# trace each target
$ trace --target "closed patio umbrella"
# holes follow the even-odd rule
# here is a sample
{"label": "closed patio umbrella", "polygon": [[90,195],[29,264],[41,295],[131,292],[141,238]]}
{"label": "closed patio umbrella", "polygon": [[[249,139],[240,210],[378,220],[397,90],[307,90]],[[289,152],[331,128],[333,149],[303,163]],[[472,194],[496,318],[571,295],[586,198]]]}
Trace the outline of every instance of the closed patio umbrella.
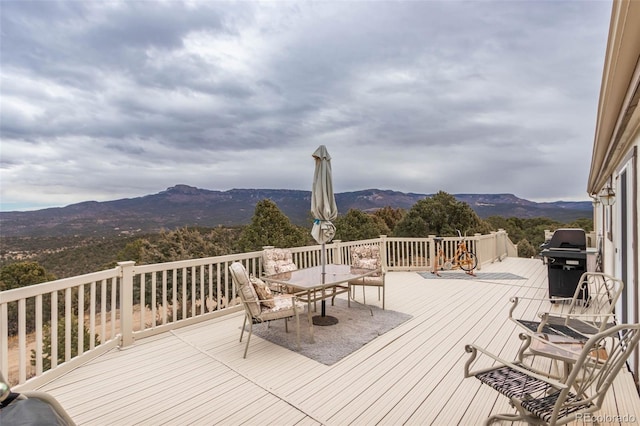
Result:
{"label": "closed patio umbrella", "polygon": [[[335,219],[338,213],[333,190],[331,166],[331,158],[325,146],[321,144],[313,154],[315,161],[315,169],[312,187],[311,210],[314,218],[314,222],[311,233],[313,237],[322,247],[321,259],[322,267],[322,277],[324,285],[326,259],[325,250],[325,243],[331,241],[335,234],[335,227],[331,221]],[[325,300],[323,299],[321,305],[322,309],[321,316],[317,316],[312,319],[315,325],[331,325],[338,322],[337,318],[326,316]]]}
{"label": "closed patio umbrella", "polygon": [[320,245],[330,241],[335,236],[335,227],[331,221],[337,217],[338,212],[333,191],[331,165],[331,158],[325,146],[321,144],[313,154],[315,161],[315,169],[312,190],[311,209],[314,219],[314,224],[311,233],[314,238]]}

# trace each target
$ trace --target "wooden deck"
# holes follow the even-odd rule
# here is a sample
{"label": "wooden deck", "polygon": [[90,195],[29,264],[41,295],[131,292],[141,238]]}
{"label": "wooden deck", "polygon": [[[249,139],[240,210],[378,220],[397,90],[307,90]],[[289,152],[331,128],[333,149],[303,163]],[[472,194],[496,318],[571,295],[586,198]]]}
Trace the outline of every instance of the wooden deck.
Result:
{"label": "wooden deck", "polygon": [[[474,342],[510,359],[515,356],[520,343],[517,327],[507,319],[510,296],[546,297],[546,268],[540,260],[509,258],[485,267],[481,272],[507,272],[527,279],[491,280],[425,279],[415,272],[395,272],[387,275],[387,308],[411,314],[413,318],[370,343],[332,366],[327,366],[253,336],[247,359],[242,359],[244,344],[238,342],[243,316],[238,314],[187,327],[140,341],[128,349],[111,351],[39,389],[53,394],[79,425],[210,425],[214,424],[341,425],[401,425],[477,425],[491,413],[511,411],[506,399],[474,379],[463,379],[463,366],[467,356],[463,345]],[[640,402],[630,374],[624,371],[616,380],[599,415],[635,416],[640,419]],[[532,319],[538,310],[548,307],[530,303],[526,308]],[[376,301],[373,292],[367,301]]]}

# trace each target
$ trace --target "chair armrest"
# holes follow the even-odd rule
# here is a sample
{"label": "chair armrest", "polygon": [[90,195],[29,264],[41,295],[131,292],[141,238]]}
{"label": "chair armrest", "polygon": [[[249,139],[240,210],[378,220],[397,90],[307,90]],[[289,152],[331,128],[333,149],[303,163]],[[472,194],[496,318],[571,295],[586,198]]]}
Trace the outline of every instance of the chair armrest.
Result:
{"label": "chair armrest", "polygon": [[563,313],[561,312],[557,313],[553,313],[545,312],[541,314],[540,318],[549,318],[553,317],[567,319],[586,319],[609,318],[615,318],[615,313]]}
{"label": "chair armrest", "polygon": [[[552,299],[546,298],[535,298],[518,296],[514,296],[509,299],[512,305],[509,311],[509,318],[514,320],[513,313],[521,300],[525,300],[539,302],[549,302],[549,304],[555,303],[561,301],[570,301],[574,299],[570,298],[556,298]],[[538,312],[538,317],[542,317],[540,316],[546,312]]]}
{"label": "chair armrest", "polygon": [[[566,389],[567,385],[558,381],[553,378],[524,367],[519,363],[510,362],[503,359],[474,344],[467,344],[465,347],[465,351],[471,354],[469,359],[465,362],[464,376],[465,378],[477,376],[476,375],[502,367],[508,367],[515,370],[560,389]],[[478,352],[485,356],[487,356],[496,362],[492,367],[482,369],[475,371],[470,370],[473,366],[476,360]]]}
{"label": "chair armrest", "polygon": [[261,275],[260,279],[264,281],[271,290],[272,292],[279,293],[290,293],[289,289],[287,285],[268,281],[263,279],[269,276],[265,275]]}

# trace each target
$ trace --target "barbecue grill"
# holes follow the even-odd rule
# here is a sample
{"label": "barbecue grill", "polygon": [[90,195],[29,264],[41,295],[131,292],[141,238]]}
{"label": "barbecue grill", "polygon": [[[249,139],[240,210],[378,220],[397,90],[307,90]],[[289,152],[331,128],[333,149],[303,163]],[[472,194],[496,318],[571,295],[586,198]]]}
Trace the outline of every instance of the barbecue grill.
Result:
{"label": "barbecue grill", "polygon": [[[540,253],[548,267],[548,276],[549,298],[558,297],[573,297],[581,276],[586,270],[587,257],[586,242],[586,235],[584,229],[570,228],[563,228],[555,231],[550,240],[543,245],[544,247]],[[584,300],[588,299],[587,289],[585,288]]]}

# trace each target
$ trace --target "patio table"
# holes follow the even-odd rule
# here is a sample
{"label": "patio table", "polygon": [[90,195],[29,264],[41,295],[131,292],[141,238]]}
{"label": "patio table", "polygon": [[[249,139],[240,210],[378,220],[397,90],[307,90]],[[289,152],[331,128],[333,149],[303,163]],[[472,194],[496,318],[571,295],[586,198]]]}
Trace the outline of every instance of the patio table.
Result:
{"label": "patio table", "polygon": [[[535,333],[536,338],[530,338],[528,345],[528,349],[532,355],[539,355],[561,362],[564,366],[561,379],[564,381],[569,375],[573,366],[578,359],[579,354],[583,348],[584,342],[579,341],[570,337],[539,333]],[[600,348],[589,354],[598,362],[605,361],[608,356],[605,348]]]}
{"label": "patio table", "polygon": [[[325,299],[347,292],[350,300],[350,290],[349,281],[372,275],[381,271],[377,269],[354,268],[349,265],[327,264],[324,268],[324,278],[322,265],[260,277],[267,282],[292,287],[296,296],[308,305],[308,315],[311,338],[313,342],[313,324],[320,325],[331,325],[331,320],[327,323],[324,318],[333,318],[325,315],[324,305],[323,307],[321,316],[311,317],[311,304],[320,301],[324,304]],[[332,323],[337,323],[337,318]]]}

